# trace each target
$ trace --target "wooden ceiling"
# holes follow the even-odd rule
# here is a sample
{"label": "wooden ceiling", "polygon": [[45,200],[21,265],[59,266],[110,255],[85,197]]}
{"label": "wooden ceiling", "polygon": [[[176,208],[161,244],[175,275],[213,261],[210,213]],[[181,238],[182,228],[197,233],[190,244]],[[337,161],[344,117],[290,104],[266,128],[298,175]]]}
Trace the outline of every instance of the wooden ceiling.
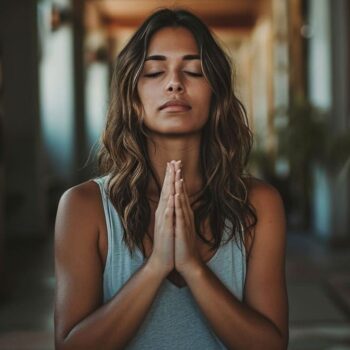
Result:
{"label": "wooden ceiling", "polygon": [[147,16],[157,9],[164,7],[180,7],[192,11],[205,21],[206,25],[219,29],[244,30],[250,30],[254,25],[266,0],[90,0],[88,4],[92,5],[99,14],[100,21],[102,21],[103,25],[111,30],[121,27],[132,27],[139,26]]}

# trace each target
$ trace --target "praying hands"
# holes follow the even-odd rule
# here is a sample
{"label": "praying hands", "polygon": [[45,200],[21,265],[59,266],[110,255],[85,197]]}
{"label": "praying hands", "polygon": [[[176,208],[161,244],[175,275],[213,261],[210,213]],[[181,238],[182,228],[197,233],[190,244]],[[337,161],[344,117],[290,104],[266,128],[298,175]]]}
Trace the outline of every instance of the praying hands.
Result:
{"label": "praying hands", "polygon": [[181,275],[187,271],[203,263],[198,250],[193,211],[191,207],[184,179],[182,178],[181,161],[171,161],[167,166],[165,177],[158,207],[155,214],[155,222],[154,245],[152,254],[150,258],[157,266],[160,270],[166,274],[170,272],[174,267]]}

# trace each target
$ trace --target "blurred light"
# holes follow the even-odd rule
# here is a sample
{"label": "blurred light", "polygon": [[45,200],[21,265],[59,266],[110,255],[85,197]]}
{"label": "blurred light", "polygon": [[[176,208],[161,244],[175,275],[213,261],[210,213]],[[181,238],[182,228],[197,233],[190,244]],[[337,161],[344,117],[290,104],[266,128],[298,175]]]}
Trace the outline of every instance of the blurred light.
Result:
{"label": "blurred light", "polygon": [[313,30],[311,26],[306,24],[305,24],[300,28],[300,32],[303,37],[307,39],[312,37],[314,33],[313,34]]}
{"label": "blurred light", "polygon": [[285,115],[276,115],[274,118],[273,122],[276,129],[283,129],[287,127],[289,122],[289,120],[288,115],[284,114]]}
{"label": "blurred light", "polygon": [[285,177],[289,175],[290,171],[290,166],[289,162],[287,158],[284,158],[280,157],[282,158],[277,158],[275,164],[275,172],[277,175],[281,177]]}

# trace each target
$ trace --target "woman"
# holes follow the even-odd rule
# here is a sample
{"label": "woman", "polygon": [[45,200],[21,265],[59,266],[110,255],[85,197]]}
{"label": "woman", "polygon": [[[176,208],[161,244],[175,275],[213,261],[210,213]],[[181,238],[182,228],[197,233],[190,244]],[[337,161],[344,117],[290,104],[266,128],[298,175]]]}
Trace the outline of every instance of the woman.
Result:
{"label": "woman", "polygon": [[101,176],[69,189],[61,198],[57,213],[55,235],[56,277],[55,336],[57,349],[286,349],[288,342],[288,306],[284,271],[285,251],[285,219],[282,199],[275,188],[244,173],[252,140],[244,109],[233,91],[230,62],[207,28],[196,16],[184,10],[161,9],[150,16],[135,33],[117,58],[111,89],[111,102],[99,157]]}

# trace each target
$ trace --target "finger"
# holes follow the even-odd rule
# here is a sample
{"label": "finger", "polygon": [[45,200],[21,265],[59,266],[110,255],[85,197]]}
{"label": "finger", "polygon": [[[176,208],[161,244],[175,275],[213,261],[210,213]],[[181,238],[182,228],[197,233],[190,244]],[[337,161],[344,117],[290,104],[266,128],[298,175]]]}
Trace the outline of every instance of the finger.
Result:
{"label": "finger", "polygon": [[180,194],[181,193],[180,182],[182,176],[181,173],[181,169],[177,169],[175,179],[175,194],[178,193]]}
{"label": "finger", "polygon": [[162,232],[169,237],[174,237],[174,229],[175,231],[174,224],[175,220],[174,219],[174,199],[173,195],[170,195],[167,204],[167,206],[164,211],[164,214],[162,226]]}
{"label": "finger", "polygon": [[175,172],[182,167],[181,160],[177,161],[174,160],[170,162],[173,164],[175,171]]}
{"label": "finger", "polygon": [[[180,181],[181,177],[181,169],[177,169],[175,177],[175,184]],[[181,192],[176,192],[176,190],[178,186],[175,186],[175,193],[179,193]]]}
{"label": "finger", "polygon": [[184,219],[187,227],[191,228],[191,222],[189,210],[187,206],[185,197],[183,191],[183,179],[181,179],[178,184],[180,197],[179,195],[181,208],[183,213]]}
{"label": "finger", "polygon": [[175,177],[175,170],[173,165],[172,164],[168,165],[170,166],[170,172],[168,188],[169,194],[170,194],[174,195],[175,193],[174,183]]}
{"label": "finger", "polygon": [[179,168],[179,163],[182,161],[177,162],[173,160],[170,163],[170,165],[174,167],[175,174],[174,185],[174,194],[178,193],[177,192],[177,187],[176,182],[180,180],[181,178],[181,173],[179,172],[180,166]]}
{"label": "finger", "polygon": [[182,168],[182,164],[181,160],[178,160],[176,163],[176,169],[178,169]]}
{"label": "finger", "polygon": [[168,225],[171,229],[173,228],[174,220],[174,196],[171,194],[170,194],[167,202],[167,206],[165,210],[165,217]]}
{"label": "finger", "polygon": [[185,229],[185,225],[183,213],[181,206],[179,195],[180,194],[176,194],[175,197],[175,205],[176,223],[176,233],[178,234],[184,231]]}
{"label": "finger", "polygon": [[161,200],[162,198],[164,203],[165,202],[167,201],[170,194],[174,194],[174,184],[173,186],[174,178],[174,172],[172,164],[168,163],[167,164],[167,170],[165,176],[165,178],[161,193]]}
{"label": "finger", "polygon": [[184,180],[183,181],[182,188],[184,196],[187,209],[191,212],[192,210],[188,195],[187,190],[186,184]]}
{"label": "finger", "polygon": [[166,196],[166,191],[168,184],[170,180],[170,166],[168,162],[167,163],[164,179],[162,188],[160,196],[160,200],[161,200],[165,201],[163,200],[167,199]]}
{"label": "finger", "polygon": [[169,169],[167,181],[164,188],[166,196],[167,196],[168,198],[169,194],[174,194],[174,183],[175,173],[173,164],[169,163]]}
{"label": "finger", "polygon": [[177,163],[178,169],[176,173],[175,190],[175,194],[180,194],[179,199],[180,199],[180,203],[183,213],[186,226],[190,228],[191,226],[191,222],[190,215],[189,211],[191,208],[187,206],[184,196],[183,188],[182,187],[183,183],[182,174],[181,176],[182,170],[181,172],[180,164],[181,162]]}
{"label": "finger", "polygon": [[187,210],[185,211],[188,213],[189,227],[193,227],[191,228],[194,229],[194,215],[189,199],[187,192],[186,185],[185,181],[183,180],[182,186],[182,190],[184,199],[184,206],[185,206]]}
{"label": "finger", "polygon": [[169,163],[173,164],[176,169],[180,168],[179,167],[180,162],[181,164],[181,160],[176,161],[174,160],[173,160]]}

